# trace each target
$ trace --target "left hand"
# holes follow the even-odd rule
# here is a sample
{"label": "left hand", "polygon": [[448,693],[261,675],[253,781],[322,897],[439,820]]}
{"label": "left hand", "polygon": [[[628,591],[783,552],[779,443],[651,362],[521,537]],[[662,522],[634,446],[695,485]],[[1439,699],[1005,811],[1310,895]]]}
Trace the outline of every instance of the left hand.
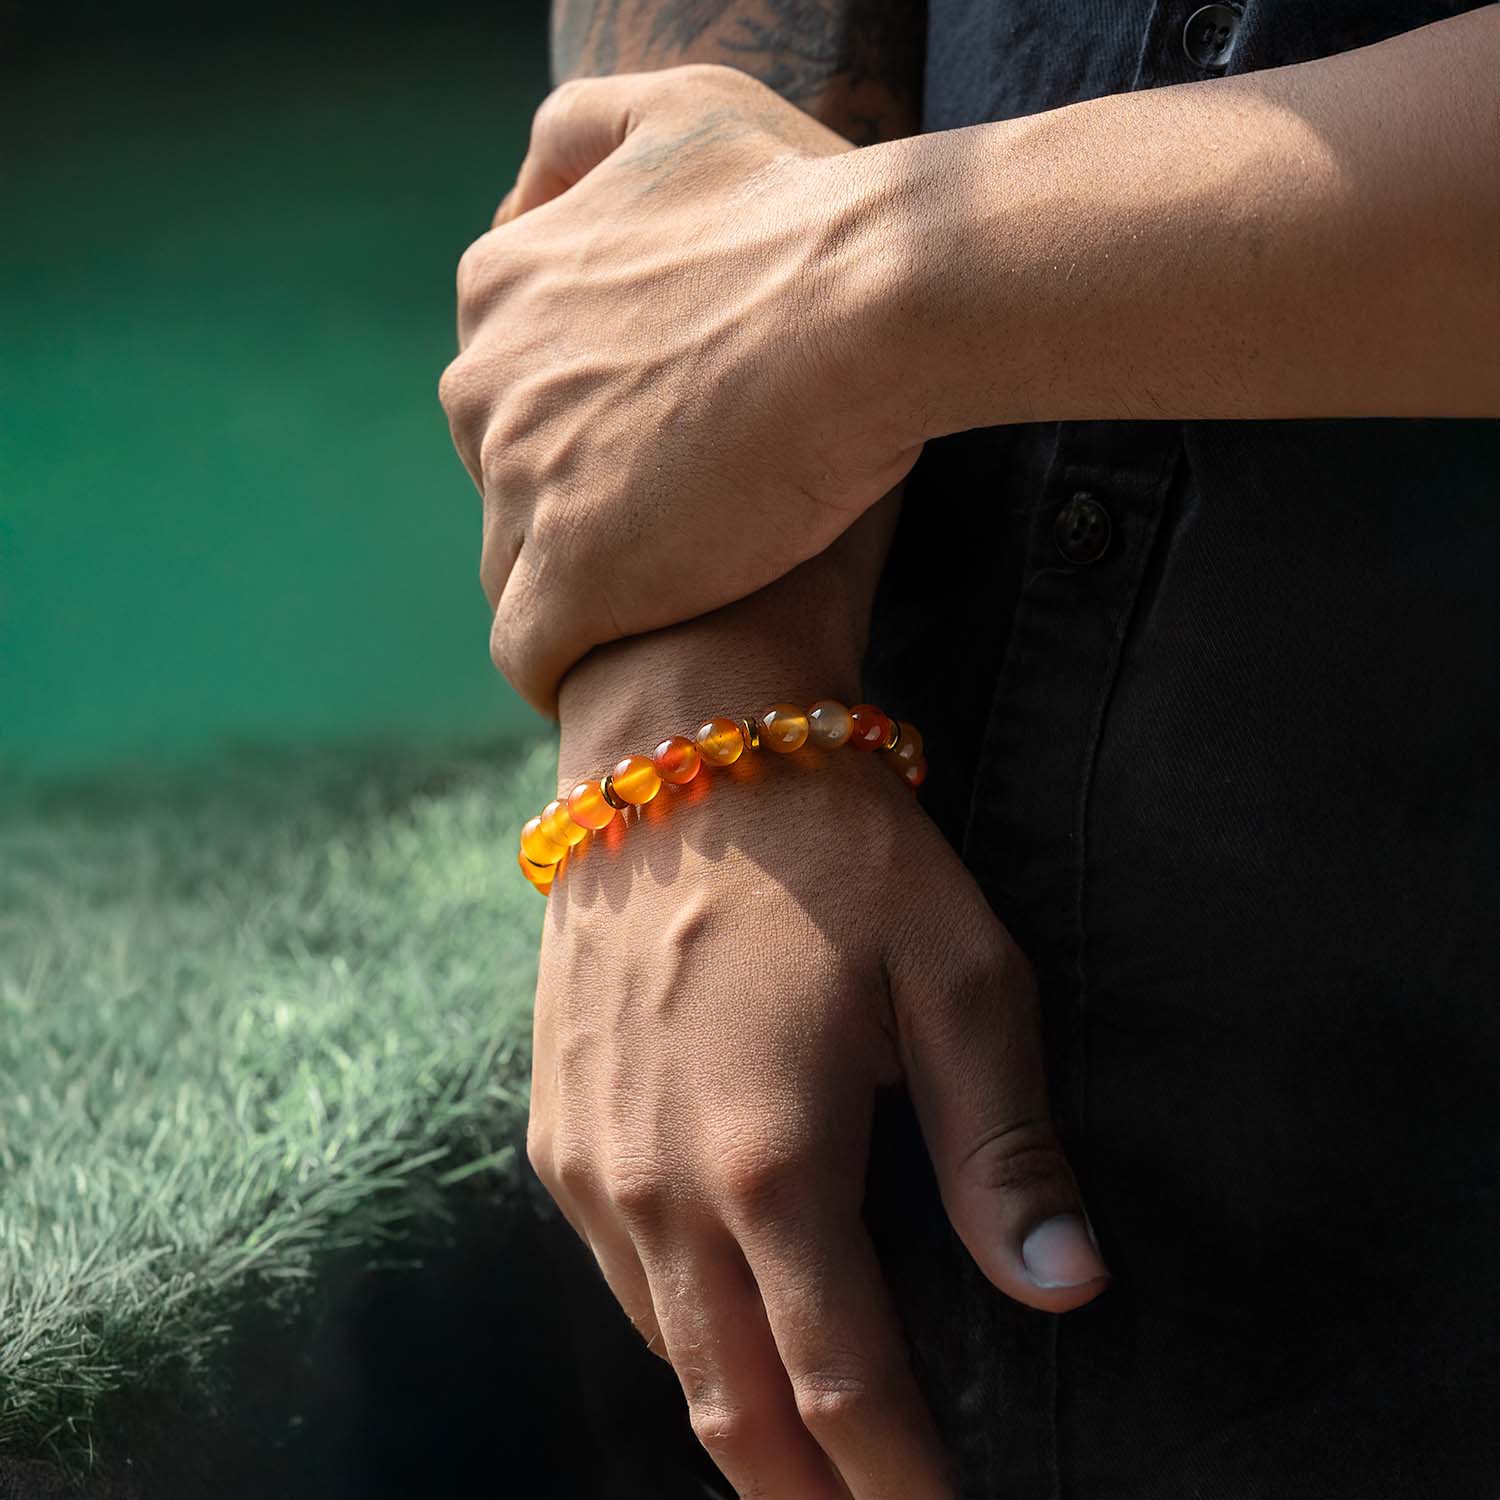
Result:
{"label": "left hand", "polygon": [[527,159],[491,230],[466,251],[458,269],[460,354],[445,372],[440,391],[459,451],[485,498],[482,581],[495,612],[491,655],[527,700],[550,712],[562,674],[596,644],[689,619],[755,591],[823,549],[906,474],[921,448],[920,424],[869,345],[876,308],[893,283],[889,261],[862,248],[869,211],[856,206],[857,157],[845,141],[748,76],[724,67],[696,66],[564,84],[538,110]]}

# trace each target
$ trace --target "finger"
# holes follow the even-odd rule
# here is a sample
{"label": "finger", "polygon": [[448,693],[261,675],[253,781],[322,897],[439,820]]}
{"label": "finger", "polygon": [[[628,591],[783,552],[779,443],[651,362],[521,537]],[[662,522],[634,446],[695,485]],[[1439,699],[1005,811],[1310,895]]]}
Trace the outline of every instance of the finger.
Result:
{"label": "finger", "polygon": [[609,77],[571,80],[550,93],[534,115],[528,150],[514,186],[497,213],[496,223],[508,222],[562,194],[613,152],[624,140],[636,122],[634,107],[639,105],[646,87],[645,75],[617,75]]}
{"label": "finger", "polygon": [[954,1493],[946,1458],[912,1373],[907,1344],[856,1205],[831,1211],[828,1195],[806,1196],[794,1212],[734,1226],[761,1294],[780,1358],[787,1373],[800,1420],[831,1460],[855,1500],[949,1500]]}
{"label": "finger", "polygon": [[907,1080],[951,1222],[980,1268],[999,1289],[1028,1306],[1059,1313],[1081,1305],[1102,1292],[1109,1278],[1087,1220],[1077,1185],[1051,1120],[1040,1048],[1036,994],[1030,966],[975,889],[956,917],[957,927],[941,935],[942,946],[918,945],[893,966],[892,978]]}
{"label": "finger", "polygon": [[663,1359],[668,1359],[664,1338],[647,1277],[633,1242],[612,1214],[583,1207],[579,1212],[583,1234],[612,1293],[650,1352]]}
{"label": "finger", "polygon": [[531,1095],[527,1131],[527,1153],[530,1164],[575,1233],[587,1245],[618,1304],[653,1352],[665,1357],[649,1286],[632,1241],[611,1213],[600,1210],[592,1153],[582,1144],[557,1131],[552,1104],[558,1092],[557,1057],[553,1044],[550,997],[545,985],[538,990],[534,1013]]}
{"label": "finger", "polygon": [[647,1229],[638,1243],[662,1326],[662,1337],[687,1401],[694,1433],[739,1495],[775,1500],[849,1500],[829,1461],[800,1420],[789,1381],[776,1350],[757,1287],[736,1244],[721,1228],[684,1229],[679,1223],[671,1234]]}

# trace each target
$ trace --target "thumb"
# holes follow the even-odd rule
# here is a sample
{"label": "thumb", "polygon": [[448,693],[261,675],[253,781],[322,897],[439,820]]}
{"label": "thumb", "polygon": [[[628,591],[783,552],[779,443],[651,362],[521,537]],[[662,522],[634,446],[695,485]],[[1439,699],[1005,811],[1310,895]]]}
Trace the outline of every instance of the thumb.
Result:
{"label": "thumb", "polygon": [[534,116],[528,148],[513,189],[504,197],[492,225],[498,227],[562,194],[612,153],[625,139],[637,123],[648,75],[618,75],[608,77],[575,79],[564,83],[547,96]]}
{"label": "thumb", "polygon": [[947,922],[946,941],[891,967],[908,1084],[950,1221],[978,1265],[996,1287],[1024,1305],[1052,1312],[1064,1312],[1094,1299],[1109,1281],[1077,1188],[1050,1116],[1042,1064],[1035,987],[1029,963],[975,891],[962,914],[957,934]]}

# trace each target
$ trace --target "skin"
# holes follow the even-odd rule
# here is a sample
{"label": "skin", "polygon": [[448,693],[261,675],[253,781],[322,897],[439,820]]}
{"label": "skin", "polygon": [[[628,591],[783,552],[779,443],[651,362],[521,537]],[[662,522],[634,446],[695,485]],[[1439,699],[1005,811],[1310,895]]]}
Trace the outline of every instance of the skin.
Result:
{"label": "skin", "polygon": [[[879,757],[846,749],[826,755],[754,756],[682,793],[662,793],[621,839],[586,845],[550,895],[536,1006],[530,1161],[596,1257],[626,1314],[679,1374],[695,1430],[739,1494],[805,1500],[848,1495],[913,1500],[952,1493],[860,1215],[876,1091],[904,1084],[915,1102],[952,1221],[981,1268],[999,1288],[1034,1307],[1062,1313],[1102,1291],[1106,1271],[1089,1245],[1066,1268],[1075,1286],[1044,1287],[1028,1269],[1022,1248],[1035,1226],[1082,1212],[1078,1192],[1048,1117],[1029,966],[908,789]],[[826,554],[728,610],[595,653],[564,683],[560,786],[703,716],[706,690],[734,705],[854,693],[863,630],[892,507],[877,507]]]}
{"label": "skin", "polygon": [[[715,712],[856,693],[865,624],[896,501],[885,496],[931,435],[994,422],[1071,417],[1485,414],[1500,411],[1496,190],[1472,141],[1495,138],[1496,15],[1467,17],[1326,63],[1089,104],[1026,121],[847,151],[909,130],[916,95],[876,5],[565,0],[555,12],[554,47],[562,75],[726,62],[757,71],[805,112],[740,74],[701,66],[573,84],[543,107],[518,184],[460,272],[462,352],[443,384],[456,439],[485,495],[484,583],[495,608],[494,656],[515,684],[562,720],[559,789]],[[530,1156],[651,1347],[674,1363],[699,1434],[741,1495],[946,1496],[951,1490],[858,1218],[870,1109],[877,1089],[906,1086],[917,1106],[956,1230],[996,1286],[1032,1306],[1062,1312],[1102,1291],[1105,1271],[1087,1246],[1071,1261],[1072,1288],[1038,1286],[1021,1253],[1031,1228],[1081,1205],[1046,1115],[1028,966],[905,789],[878,759],[843,750],[821,763],[756,757],[754,787],[721,772],[700,796],[662,796],[617,847],[604,838],[573,863],[550,897],[537,1001]]]}
{"label": "skin", "polygon": [[460,352],[441,388],[459,450],[486,498],[483,582],[496,610],[492,646],[498,665],[529,700],[551,711],[561,674],[593,646],[699,614],[756,590],[818,552],[903,477],[930,436],[1016,420],[1495,415],[1500,405],[1500,179],[1479,143],[1500,138],[1500,9],[1491,6],[1371,47],[1290,68],[1098,100],[1026,119],[894,141],[854,151],[759,82],[727,68],[698,66],[566,83],[541,107],[519,180],[494,229],[468,250],[459,269]]}

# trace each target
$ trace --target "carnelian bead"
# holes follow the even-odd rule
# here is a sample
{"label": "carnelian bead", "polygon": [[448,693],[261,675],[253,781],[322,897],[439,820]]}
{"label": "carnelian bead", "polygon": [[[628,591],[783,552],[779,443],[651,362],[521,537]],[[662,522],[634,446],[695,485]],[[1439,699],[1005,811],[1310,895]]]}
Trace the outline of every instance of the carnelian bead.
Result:
{"label": "carnelian bead", "polygon": [[850,709],[850,716],[853,726],[849,743],[854,748],[866,750],[877,750],[883,747],[889,738],[892,726],[891,720],[878,708],[869,704],[859,704]]}
{"label": "carnelian bead", "polygon": [[543,833],[554,841],[568,847],[575,846],[587,836],[588,829],[573,820],[564,801],[555,799],[547,804],[540,815],[541,828]]}
{"label": "carnelian bead", "polygon": [[701,758],[697,747],[693,742],[682,736],[671,736],[660,743],[653,753],[652,762],[662,781],[675,785],[684,785],[693,780],[700,768]]}
{"label": "carnelian bead", "polygon": [[893,759],[904,766],[912,765],[923,757],[924,745],[922,736],[914,726],[904,721],[899,721],[899,738],[896,744],[889,752]]}
{"label": "carnelian bead", "polygon": [[902,779],[909,786],[915,789],[921,786],[927,777],[927,762],[925,757],[920,757],[914,761],[901,766],[899,773]]}
{"label": "carnelian bead", "polygon": [[811,706],[807,713],[809,742],[819,748],[832,750],[843,746],[849,739],[853,729],[853,725],[848,707],[834,700],[820,700]]}
{"label": "carnelian bead", "polygon": [[793,704],[777,704],[764,711],[758,718],[759,736],[762,745],[774,752],[784,754],[796,751],[806,743],[809,731],[808,717],[802,709]]}
{"label": "carnelian bead", "polygon": [[662,780],[651,760],[646,755],[628,755],[618,762],[611,773],[613,789],[621,800],[632,805],[643,805],[650,802],[660,790]]}
{"label": "carnelian bead", "polygon": [[616,815],[616,809],[605,800],[599,781],[589,780],[578,783],[567,796],[568,815],[582,827],[597,831],[607,826]]}
{"label": "carnelian bead", "polygon": [[694,738],[702,760],[710,765],[723,767],[732,764],[739,759],[745,748],[745,740],[741,729],[732,720],[716,718],[706,722],[697,730]]}
{"label": "carnelian bead", "polygon": [[540,815],[527,821],[522,828],[520,842],[522,853],[538,864],[548,866],[557,864],[566,852],[566,846],[549,837],[542,827],[542,820]]}
{"label": "carnelian bead", "polygon": [[542,889],[550,888],[555,878],[556,866],[539,864],[529,859],[523,854],[518,854],[518,864],[523,874],[530,883]]}

